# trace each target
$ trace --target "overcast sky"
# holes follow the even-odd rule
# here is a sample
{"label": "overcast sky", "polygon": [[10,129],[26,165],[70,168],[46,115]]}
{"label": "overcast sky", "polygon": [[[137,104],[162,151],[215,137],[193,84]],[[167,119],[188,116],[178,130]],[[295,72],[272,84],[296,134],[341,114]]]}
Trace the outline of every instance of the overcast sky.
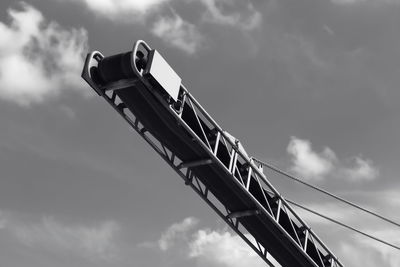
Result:
{"label": "overcast sky", "polygon": [[[28,0],[24,2],[1,0],[0,8],[0,265],[10,267],[122,266],[155,267],[211,266],[215,267],[266,266],[260,260],[153,151],[80,77],[84,55],[91,50],[98,50],[107,55],[129,51],[136,40],[142,39],[160,51],[181,77],[185,85],[222,127],[240,139],[249,154],[270,162],[310,182],[400,222],[400,5],[400,0],[199,0]],[[344,264],[351,267],[400,266],[400,252],[300,211],[301,215]],[[270,180],[285,196],[400,246],[400,230],[268,172]]]}

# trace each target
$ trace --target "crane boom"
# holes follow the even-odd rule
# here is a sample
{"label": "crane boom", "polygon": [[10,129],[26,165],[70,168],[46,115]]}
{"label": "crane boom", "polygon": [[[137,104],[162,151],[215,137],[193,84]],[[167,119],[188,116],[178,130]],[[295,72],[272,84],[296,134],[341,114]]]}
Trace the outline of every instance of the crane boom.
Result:
{"label": "crane boom", "polygon": [[239,236],[270,266],[275,266],[270,260],[270,254],[283,267],[343,267],[338,259],[293,209],[281,194],[276,190],[263,173],[262,166],[250,158],[238,140],[221,128],[183,85],[180,78],[157,51],[151,48],[144,41],[140,40],[134,44],[132,51],[107,57],[96,51],[88,53],[82,75],[85,81],[119,113],[126,121],[176,172]]}

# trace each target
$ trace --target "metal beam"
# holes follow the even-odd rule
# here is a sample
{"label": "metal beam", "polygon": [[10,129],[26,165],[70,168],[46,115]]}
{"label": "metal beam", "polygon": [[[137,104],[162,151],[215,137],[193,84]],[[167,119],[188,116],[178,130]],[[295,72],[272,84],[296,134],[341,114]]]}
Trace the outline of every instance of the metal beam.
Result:
{"label": "metal beam", "polygon": [[243,211],[238,211],[230,213],[227,217],[228,218],[238,218],[250,216],[253,216],[261,214],[260,210],[247,210]]}
{"label": "metal beam", "polygon": [[127,79],[121,80],[114,82],[109,83],[101,87],[102,90],[107,91],[114,91],[127,88],[130,87],[137,85],[135,84],[140,80],[137,78],[133,78],[131,79]]}
{"label": "metal beam", "polygon": [[213,161],[210,159],[203,159],[201,160],[193,161],[189,162],[185,162],[178,165],[179,170],[180,169],[185,168],[196,167],[206,165],[212,164]]}

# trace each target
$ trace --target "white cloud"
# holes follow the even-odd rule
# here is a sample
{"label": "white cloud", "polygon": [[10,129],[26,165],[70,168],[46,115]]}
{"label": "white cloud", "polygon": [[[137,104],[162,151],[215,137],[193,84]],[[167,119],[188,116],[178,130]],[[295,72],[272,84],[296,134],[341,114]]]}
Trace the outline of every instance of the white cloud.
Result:
{"label": "white cloud", "polygon": [[[387,204],[397,208],[400,207],[400,189],[389,189],[389,190],[378,192],[379,196],[382,197]],[[400,214],[398,215],[400,216]],[[400,217],[398,218],[400,219]]]}
{"label": "white cloud", "polygon": [[184,51],[189,54],[195,53],[199,48],[203,42],[203,37],[199,31],[197,30],[196,26],[182,19],[178,14],[174,13],[172,17],[160,17],[153,25],[151,32],[156,36],[160,38],[165,42]]}
{"label": "white cloud", "polygon": [[117,247],[115,244],[115,235],[119,230],[119,225],[113,221],[105,221],[92,226],[73,224],[65,224],[57,221],[52,217],[43,217],[40,222],[29,222],[23,215],[12,213],[7,213],[0,211],[0,229],[8,233],[23,245],[28,247],[44,249],[44,250],[63,255],[70,254],[85,258],[91,261],[99,261],[97,260],[111,261],[117,258]]}
{"label": "white cloud", "polygon": [[[136,22],[140,21],[144,22],[148,17],[148,15],[157,11],[163,11],[169,2],[171,4],[174,0],[74,0],[76,2],[80,2],[87,6],[87,8],[96,14],[106,17],[113,20]],[[259,26],[262,20],[262,16],[249,1],[213,0],[200,0],[201,4],[206,8],[206,12],[203,15],[203,22],[210,22],[218,24],[234,26],[243,29],[250,30]],[[199,1],[187,0],[175,0],[177,2],[181,4],[186,3],[192,4]]]}
{"label": "white cloud", "polygon": [[[204,22],[214,23],[218,24],[227,25],[238,27],[244,30],[251,30],[256,28],[260,26],[262,20],[262,16],[260,12],[256,11],[253,5],[249,2],[242,1],[220,0],[200,0],[205,6],[207,10],[203,17]],[[236,10],[229,12],[224,12],[223,8],[224,6],[231,10]],[[238,3],[242,5],[242,6],[238,12],[239,7]]]}
{"label": "white cloud", "polygon": [[343,169],[343,172],[346,178],[351,180],[354,181],[366,180],[366,181],[375,179],[379,174],[379,170],[375,167],[373,165],[372,161],[367,159],[368,160],[365,160],[360,157],[355,157],[353,166],[346,168]]}
{"label": "white cloud", "polygon": [[65,116],[72,120],[73,119],[75,119],[77,115],[76,114],[76,113],[74,109],[66,105],[60,105],[59,108],[59,110],[65,114]]}
{"label": "white cloud", "polygon": [[359,266],[362,261],[362,266],[366,267],[370,267],[383,266],[389,267],[391,266],[384,265],[378,254],[374,251],[370,249],[366,249],[365,247],[359,248],[359,244],[355,244],[352,242],[342,242],[339,247],[336,255],[344,255],[340,257],[342,262],[347,266],[352,266],[354,267]]}
{"label": "white cloud", "polygon": [[299,139],[292,136],[287,148],[287,152],[291,155],[293,165],[292,170],[306,179],[313,180],[320,180],[327,174],[331,171],[336,160],[336,156],[334,152],[330,149],[326,147],[321,153],[313,151],[311,144],[308,140]]}
{"label": "white cloud", "polygon": [[189,244],[189,258],[196,258],[202,265],[207,266],[211,265],[214,266],[227,266],[231,267],[252,266],[252,267],[265,266],[265,262],[237,235],[234,235],[226,231],[199,230],[194,234],[193,239]]}
{"label": "white cloud", "polygon": [[69,88],[81,90],[83,83],[80,78],[80,74],[83,64],[83,57],[87,47],[87,32],[83,29],[66,29],[54,22],[46,23],[42,14],[36,9],[25,3],[21,3],[22,10],[9,9],[8,13],[11,19],[10,26],[0,22],[0,34],[2,37],[0,40],[0,98],[24,106],[28,106],[33,103],[37,103],[42,102],[49,97],[55,96],[59,94],[61,90]]}
{"label": "white cloud", "polygon": [[0,210],[0,230],[3,229],[5,229],[7,221],[3,212]]}
{"label": "white cloud", "polygon": [[[178,257],[184,260],[191,259],[196,261],[199,266],[231,267],[248,266],[258,267],[265,266],[265,262],[236,234],[232,234],[226,230],[195,229],[198,224],[198,220],[192,217],[188,217],[182,221],[171,225],[161,236],[157,242],[146,242],[139,245],[140,247],[155,248],[165,252],[177,252]],[[270,255],[269,258],[271,262],[276,262]],[[275,266],[280,266],[277,262]]]}
{"label": "white cloud", "polygon": [[88,8],[96,14],[104,16],[114,20],[127,20],[129,15],[129,21],[138,21],[144,18],[143,14],[144,15],[166,3],[172,0],[73,0],[76,1],[83,2]]}
{"label": "white cloud", "polygon": [[379,170],[374,165],[372,161],[358,156],[350,160],[346,160],[343,162],[351,162],[351,164],[345,164],[339,161],[333,150],[326,146],[323,151],[318,153],[313,150],[311,142],[307,140],[300,139],[296,137],[292,137],[288,145],[287,150],[291,158],[292,163],[291,170],[306,180],[317,181],[321,181],[329,175],[337,176],[350,181],[369,181],[379,177]]}
{"label": "white cloud", "polygon": [[342,5],[346,5],[363,4],[400,4],[400,1],[398,0],[331,0],[332,3]]}
{"label": "white cloud", "polygon": [[349,4],[364,3],[367,1],[365,0],[331,0],[333,3],[338,4]]}
{"label": "white cloud", "polygon": [[[176,263],[181,260],[185,261],[189,259],[194,260],[196,266],[227,267],[235,267],[248,266],[257,267],[266,266],[264,261],[237,235],[230,232],[225,229],[214,230],[208,229],[194,229],[198,221],[193,218],[187,218],[181,222],[176,223],[169,227],[162,235],[161,239],[168,239],[168,245],[164,247],[160,246],[151,246],[152,249],[156,248],[166,252],[179,252],[173,256]],[[318,229],[324,229],[329,232],[332,236],[329,240],[330,247],[346,266],[360,266],[360,259],[366,267],[383,266],[395,267],[400,266],[400,257],[396,250],[360,235],[349,232],[340,227],[324,223],[327,221],[314,220],[305,213],[301,212],[302,219],[311,219],[312,224],[318,224]],[[380,228],[375,224],[370,222],[358,213],[356,215],[353,209],[340,206],[334,203],[319,204],[311,203],[307,206],[346,223],[350,223],[355,227],[362,222],[361,230],[383,239],[396,245],[400,245],[400,232],[396,230],[384,228]],[[281,266],[271,257],[269,257],[270,261],[276,266]],[[169,236],[172,238],[164,238]]]}
{"label": "white cloud", "polygon": [[64,252],[72,252],[75,254],[80,255],[90,260],[94,260],[98,259],[103,260],[113,260],[116,256],[116,248],[113,242],[113,238],[119,226],[114,222],[104,222],[96,226],[89,227],[77,225],[71,226],[65,225],[56,221],[50,217],[44,217],[40,223],[27,225],[19,223],[8,226],[19,241],[23,244],[30,247],[41,247],[51,251]]}
{"label": "white cloud", "polygon": [[[369,239],[362,238],[358,238],[358,242],[366,246],[371,248],[379,253],[379,254],[386,263],[385,266],[397,267],[400,266],[400,253],[393,248],[383,244],[374,241]],[[377,236],[382,239],[397,246],[400,246],[400,230],[388,230],[381,230],[371,231],[372,235]]]}
{"label": "white cloud", "polygon": [[[400,255],[397,250],[388,246],[358,235],[353,235],[351,240],[347,242],[342,242],[340,246],[340,253],[342,256],[344,262],[349,266],[360,266],[361,260],[363,266],[370,267],[380,266],[395,267],[400,266]],[[397,246],[400,246],[400,230],[394,230],[386,229],[384,230],[365,230],[369,233]]]}
{"label": "white cloud", "polygon": [[188,231],[192,229],[197,225],[198,221],[197,219],[192,217],[187,217],[189,218],[186,218],[181,222],[173,224],[163,233],[161,237],[158,241],[158,245],[161,250],[164,251],[168,250],[177,240],[182,240],[186,239],[186,235]]}
{"label": "white cloud", "polygon": [[[136,23],[140,22],[144,25],[151,25],[150,32],[168,44],[181,50],[189,54],[193,54],[199,50],[205,39],[203,35],[200,31],[200,27],[206,23],[210,23],[227,26],[247,31],[252,30],[260,26],[262,21],[262,17],[261,13],[257,11],[250,1],[238,1],[223,0],[219,1],[211,0],[203,0],[199,1],[187,0],[73,0],[76,2],[83,3],[90,11],[99,16],[107,18],[117,22],[132,23]],[[187,4],[191,5],[200,4],[202,8],[197,8],[200,15],[201,19],[197,21],[188,21],[178,14],[172,6],[173,2],[179,4]],[[66,0],[58,0],[66,2]]]}

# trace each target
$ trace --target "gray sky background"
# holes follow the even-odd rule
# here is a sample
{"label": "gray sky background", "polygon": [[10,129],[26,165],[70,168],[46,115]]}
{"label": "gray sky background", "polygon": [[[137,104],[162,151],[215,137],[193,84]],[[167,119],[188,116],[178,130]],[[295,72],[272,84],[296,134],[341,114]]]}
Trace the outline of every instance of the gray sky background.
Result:
{"label": "gray sky background", "polygon": [[[117,1],[113,0],[33,0],[22,2],[2,0],[0,7],[0,266],[11,267],[32,266],[36,267],[73,266],[81,267],[126,266],[265,266],[224,224],[128,126],[117,114],[80,79],[84,55],[91,50],[98,50],[107,55],[130,50],[134,41],[142,39],[161,52],[182,78],[185,85],[222,127],[240,139],[249,154],[271,162],[311,182],[400,222],[400,140],[400,0],[282,0],[278,1],[178,0]],[[400,266],[400,253],[301,211],[319,236],[348,267]],[[285,196],[400,246],[400,230],[267,172],[272,182]]]}

